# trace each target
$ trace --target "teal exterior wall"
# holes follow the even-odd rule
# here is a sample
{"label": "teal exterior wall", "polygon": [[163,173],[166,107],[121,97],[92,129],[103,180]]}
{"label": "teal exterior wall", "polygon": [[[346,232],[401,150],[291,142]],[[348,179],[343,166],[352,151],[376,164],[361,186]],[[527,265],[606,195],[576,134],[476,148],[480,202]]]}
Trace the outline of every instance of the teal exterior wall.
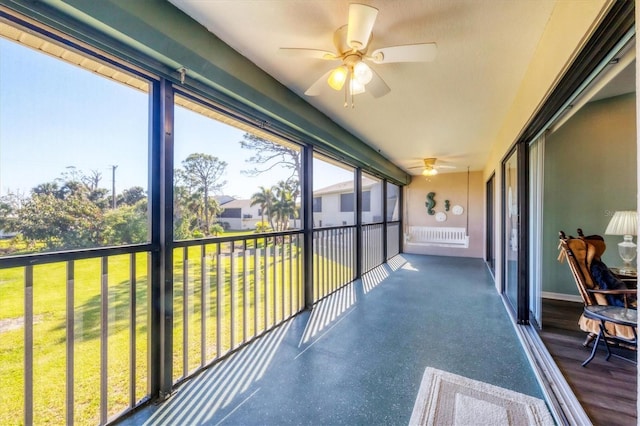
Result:
{"label": "teal exterior wall", "polygon": [[563,229],[569,235],[577,235],[576,228],[582,228],[586,234],[597,234],[605,236],[607,248],[602,260],[609,266],[620,266],[622,262],[617,252],[617,243],[621,241],[622,237],[603,235],[612,214],[618,210],[636,210],[637,185],[636,176],[636,153],[635,94],[628,94],[587,104],[559,129],[547,137],[545,148],[543,226],[542,244],[543,250],[543,291],[573,295],[579,295],[567,264],[557,262],[558,232]]}

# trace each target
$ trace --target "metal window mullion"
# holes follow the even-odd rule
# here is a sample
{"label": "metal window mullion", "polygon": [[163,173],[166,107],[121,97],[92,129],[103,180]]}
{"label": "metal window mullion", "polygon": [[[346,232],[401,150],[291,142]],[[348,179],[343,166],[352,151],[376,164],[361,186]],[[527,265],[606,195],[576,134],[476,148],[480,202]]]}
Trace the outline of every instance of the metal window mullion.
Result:
{"label": "metal window mullion", "polygon": [[106,256],[101,258],[101,301],[100,316],[101,320],[100,345],[100,424],[106,424],[108,417],[108,347],[109,325],[108,310],[109,306],[108,301],[108,257]]}
{"label": "metal window mullion", "polygon": [[25,425],[33,425],[33,295],[33,266],[28,264],[25,268],[24,310],[24,421]]}
{"label": "metal window mullion", "polygon": [[136,253],[130,253],[130,276],[129,309],[129,322],[130,340],[129,345],[130,349],[129,356],[129,407],[134,408],[136,401],[136,351],[137,341],[136,337],[137,321],[136,315],[137,309],[137,292]]}
{"label": "metal window mullion", "polygon": [[67,261],[66,298],[66,399],[66,424],[74,424],[74,354],[75,336],[74,331],[75,327],[74,318],[74,307],[75,303],[74,286],[74,260]]}
{"label": "metal window mullion", "polygon": [[149,225],[151,233],[151,241],[154,248],[149,264],[149,316],[147,321],[149,330],[148,339],[149,343],[147,368],[149,372],[148,377],[149,391],[152,397],[164,398],[169,396],[173,385],[173,285],[173,207],[174,145],[173,131],[174,127],[174,94],[171,82],[162,77],[159,81],[152,82],[150,97],[150,140],[148,177],[150,184],[149,198],[150,206],[150,213]]}
{"label": "metal window mullion", "polygon": [[355,213],[356,221],[356,245],[355,249],[356,253],[356,278],[361,278],[363,270],[363,241],[362,236],[363,232],[362,213],[362,168],[356,168],[354,174],[355,186],[354,184],[355,191],[354,198],[355,196],[356,214]]}
{"label": "metal window mullion", "polygon": [[314,301],[314,294],[317,290],[317,283],[314,279],[315,264],[313,247],[314,235],[313,206],[313,149],[309,146],[303,146],[301,160],[302,158],[302,180],[301,184],[303,224],[303,239],[302,260],[303,264],[301,274],[301,278],[302,284],[300,289],[305,309],[311,309]]}

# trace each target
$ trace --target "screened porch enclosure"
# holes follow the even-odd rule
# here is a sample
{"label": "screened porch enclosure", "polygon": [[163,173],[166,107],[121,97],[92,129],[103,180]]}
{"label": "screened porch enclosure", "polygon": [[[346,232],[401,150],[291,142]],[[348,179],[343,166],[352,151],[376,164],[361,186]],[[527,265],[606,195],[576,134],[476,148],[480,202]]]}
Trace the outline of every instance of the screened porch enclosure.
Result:
{"label": "screened porch enclosure", "polygon": [[[302,232],[298,232],[205,241],[176,242],[173,251],[171,300],[154,300],[152,261],[155,253],[148,247],[108,248],[69,253],[43,254],[1,259],[3,282],[15,280],[22,283],[23,316],[23,326],[7,332],[19,343],[11,352],[25,361],[12,363],[19,373],[8,371],[12,361],[2,362],[6,373],[17,379],[5,384],[7,394],[17,396],[17,400],[3,404],[3,423],[10,424],[24,411],[24,423],[45,423],[54,418],[72,422],[105,424],[157,395],[151,386],[158,378],[160,364],[170,373],[169,394],[174,386],[246,345],[304,310],[309,296],[312,305],[350,285],[355,277],[355,227],[313,231],[313,294],[307,296],[303,280],[305,263]],[[154,336],[153,318],[158,316],[157,307],[164,304],[165,317],[172,311],[171,326],[167,335]],[[158,339],[171,342],[169,362],[159,364],[153,351]],[[383,261],[377,255],[383,251],[379,244],[369,244],[373,250],[362,253],[362,258]],[[367,235],[366,227],[361,238],[372,241],[379,233]]]}
{"label": "screened porch enclosure", "polygon": [[[102,53],[2,10],[0,28],[3,63],[12,63],[1,76],[18,98],[1,97],[0,107],[11,114],[3,119],[0,202],[0,301],[0,372],[4,390],[0,395],[0,424],[45,424],[50,422],[107,424],[147,402],[170,395],[176,387],[328,297],[341,292],[355,280],[400,253],[401,182],[346,160],[295,135],[234,109],[205,94]],[[14,64],[43,72],[25,73]],[[38,126],[28,125],[37,115]]]}

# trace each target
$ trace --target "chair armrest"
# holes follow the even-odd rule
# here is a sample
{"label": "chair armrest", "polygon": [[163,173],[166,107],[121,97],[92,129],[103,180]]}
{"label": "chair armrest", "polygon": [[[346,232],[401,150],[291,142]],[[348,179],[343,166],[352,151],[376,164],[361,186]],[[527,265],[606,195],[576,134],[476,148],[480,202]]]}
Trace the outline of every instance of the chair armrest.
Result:
{"label": "chair armrest", "polygon": [[634,296],[638,293],[636,289],[614,289],[610,290],[600,289],[586,289],[590,293],[597,293],[605,295],[623,295],[625,308],[629,308],[627,296]]}

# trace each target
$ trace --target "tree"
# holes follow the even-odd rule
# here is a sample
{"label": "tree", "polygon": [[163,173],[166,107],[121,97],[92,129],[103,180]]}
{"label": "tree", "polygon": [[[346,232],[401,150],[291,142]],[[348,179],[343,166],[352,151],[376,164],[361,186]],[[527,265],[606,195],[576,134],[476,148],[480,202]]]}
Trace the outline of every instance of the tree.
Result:
{"label": "tree", "polygon": [[123,205],[121,204],[132,206],[136,204],[142,200],[146,200],[146,194],[144,188],[138,186],[134,186],[130,188],[123,190],[121,194],[117,198],[117,205]]}
{"label": "tree", "polygon": [[251,202],[250,206],[259,205],[261,210],[261,222],[265,223],[265,213],[269,218],[269,222],[273,230],[272,213],[272,208],[274,200],[273,192],[269,189],[259,186],[260,191],[255,193],[251,197]]}
{"label": "tree", "polygon": [[283,167],[291,170],[291,174],[285,181],[288,183],[300,181],[301,173],[300,151],[278,143],[273,142],[250,133],[243,134],[243,140],[239,142],[241,147],[253,151],[253,155],[245,161],[257,165],[252,169],[243,171],[243,173],[249,176],[257,176],[272,169],[277,166]]}
{"label": "tree", "polygon": [[62,188],[60,188],[57,182],[47,182],[38,185],[32,189],[32,194],[37,195],[51,195],[55,197],[60,199],[64,199],[65,195],[65,190]]}
{"label": "tree", "polygon": [[0,197],[0,231],[18,232],[17,221],[16,215],[27,199],[24,195],[19,192],[14,193],[10,191],[7,195]]}
{"label": "tree", "polygon": [[16,213],[16,227],[26,240],[33,242],[40,241],[44,242],[49,249],[58,248],[81,248],[99,245],[102,228],[102,213],[99,207],[82,194],[72,194],[62,199],[51,193],[34,193]]}
{"label": "tree", "polygon": [[274,202],[272,207],[273,215],[276,220],[276,231],[284,231],[288,229],[289,223],[289,218],[298,218],[298,210],[296,206],[297,187],[297,183],[291,184],[284,181],[281,181],[271,189],[274,195]]}
{"label": "tree", "polygon": [[137,204],[131,205],[123,205],[114,210],[110,209],[106,210],[104,214],[104,225],[103,244],[108,245],[113,245],[143,243],[148,240],[148,225],[146,199],[141,199]]}
{"label": "tree", "polygon": [[184,169],[176,171],[176,180],[180,183],[184,183],[187,189],[187,194],[182,194],[182,201],[188,202],[187,210],[193,213],[198,220],[198,228],[208,235],[211,227],[211,218],[219,213],[221,209],[219,205],[215,199],[211,197],[211,194],[220,190],[227,182],[220,180],[227,167],[227,163],[211,155],[200,153],[192,153],[182,163]]}

